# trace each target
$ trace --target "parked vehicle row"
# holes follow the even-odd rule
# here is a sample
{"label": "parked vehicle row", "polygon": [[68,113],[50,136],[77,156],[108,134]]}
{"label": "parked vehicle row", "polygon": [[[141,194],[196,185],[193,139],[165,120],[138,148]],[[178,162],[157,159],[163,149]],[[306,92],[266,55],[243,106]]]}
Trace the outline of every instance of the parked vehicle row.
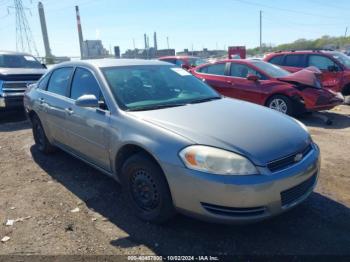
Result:
{"label": "parked vehicle row", "polygon": [[[52,152],[56,146],[82,160],[121,182],[125,190],[132,208],[141,219],[154,222],[164,222],[178,212],[207,220],[227,223],[257,221],[271,217],[290,209],[305,200],[311,193],[316,184],[320,169],[320,152],[304,125],[296,120],[273,110],[240,100],[224,97],[184,69],[162,61],[102,59],[62,63],[50,69],[36,85],[31,85],[24,97],[25,108],[33,126],[33,136],[38,149],[44,153]],[[232,60],[223,63],[226,72],[232,65]],[[288,81],[272,80],[278,85],[289,85]],[[256,77],[246,81],[258,81]]]}

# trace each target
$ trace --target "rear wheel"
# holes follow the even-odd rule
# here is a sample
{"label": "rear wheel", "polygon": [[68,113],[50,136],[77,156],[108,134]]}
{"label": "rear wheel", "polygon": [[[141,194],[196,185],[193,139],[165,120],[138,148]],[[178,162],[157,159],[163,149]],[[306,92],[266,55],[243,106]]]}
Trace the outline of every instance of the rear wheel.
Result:
{"label": "rear wheel", "polygon": [[32,127],[34,140],[36,145],[39,150],[40,151],[46,154],[48,154],[54,151],[54,146],[49,142],[47,138],[41,122],[38,116],[34,115],[32,118]]}
{"label": "rear wheel", "polygon": [[289,115],[294,115],[294,107],[293,103],[288,97],[281,95],[275,95],[270,98],[267,103],[267,107],[269,107],[269,108],[280,112]]}
{"label": "rear wheel", "polygon": [[153,159],[142,153],[131,156],[124,164],[122,170],[122,179],[123,187],[126,192],[128,199],[132,205],[134,213],[143,220],[155,223],[161,223],[171,218],[175,213],[169,188],[167,182],[163,173],[159,166],[155,163]]}

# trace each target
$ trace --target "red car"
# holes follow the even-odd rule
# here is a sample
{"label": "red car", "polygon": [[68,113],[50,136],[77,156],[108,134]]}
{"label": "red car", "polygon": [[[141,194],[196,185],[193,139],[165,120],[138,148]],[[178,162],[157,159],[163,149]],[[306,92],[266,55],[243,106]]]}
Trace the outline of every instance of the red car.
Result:
{"label": "red car", "polygon": [[159,60],[171,63],[179,66],[187,70],[188,70],[195,67],[200,65],[206,63],[206,61],[198,57],[190,56],[164,56],[166,57],[161,57],[157,59]]}
{"label": "red car", "polygon": [[191,70],[194,75],[206,82],[219,92],[225,96],[244,100],[263,105],[289,115],[293,115],[307,111],[328,110],[344,102],[342,95],[331,90],[323,88],[318,77],[321,73],[317,68],[311,67],[300,71],[293,74],[275,65],[259,60],[245,60],[235,59],[221,61],[211,64],[202,65]]}
{"label": "red car", "polygon": [[322,80],[323,86],[336,92],[341,92],[345,96],[350,94],[350,58],[346,55],[340,52],[323,50],[316,50],[314,51],[311,50],[307,51],[280,51],[267,55],[264,59],[264,61],[278,65],[291,72],[295,72],[300,70],[309,66],[314,66],[322,71]]}

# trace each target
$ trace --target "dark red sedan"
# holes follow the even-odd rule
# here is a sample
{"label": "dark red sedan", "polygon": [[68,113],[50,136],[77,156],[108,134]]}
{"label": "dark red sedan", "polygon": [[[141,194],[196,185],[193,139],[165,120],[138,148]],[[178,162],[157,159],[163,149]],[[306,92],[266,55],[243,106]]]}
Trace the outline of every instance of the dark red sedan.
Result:
{"label": "dark red sedan", "polygon": [[237,59],[233,60],[226,60],[204,65],[191,69],[191,73],[206,82],[220,93],[225,96],[244,100],[266,106],[286,114],[293,115],[308,111],[328,110],[342,103],[344,99],[342,95],[331,90],[323,88],[319,78],[320,71],[314,67],[307,68],[295,73],[291,73],[275,65],[259,60],[244,60]]}

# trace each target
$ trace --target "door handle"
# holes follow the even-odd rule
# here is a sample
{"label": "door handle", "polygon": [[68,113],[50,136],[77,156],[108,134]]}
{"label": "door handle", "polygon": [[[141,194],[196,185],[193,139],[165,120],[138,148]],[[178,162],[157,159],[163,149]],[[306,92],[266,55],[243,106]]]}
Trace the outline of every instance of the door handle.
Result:
{"label": "door handle", "polygon": [[65,110],[68,115],[71,115],[75,112],[70,108],[66,108]]}

